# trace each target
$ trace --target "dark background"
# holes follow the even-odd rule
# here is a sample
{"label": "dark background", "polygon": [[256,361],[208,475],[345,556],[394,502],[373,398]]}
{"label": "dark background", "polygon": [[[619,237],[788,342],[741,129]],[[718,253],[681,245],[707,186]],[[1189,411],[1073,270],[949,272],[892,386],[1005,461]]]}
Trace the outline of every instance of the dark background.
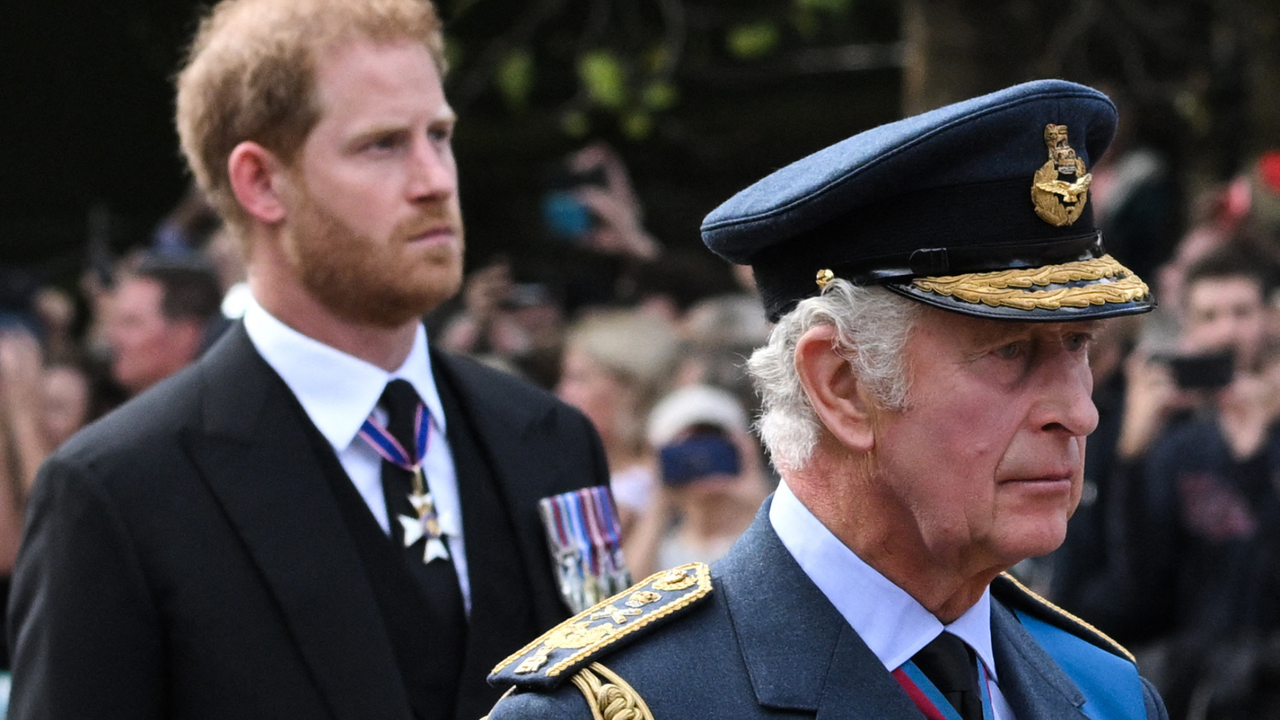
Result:
{"label": "dark background", "polygon": [[[1055,76],[1117,88],[1142,108],[1139,134],[1171,151],[1189,186],[1207,185],[1231,175],[1257,148],[1277,146],[1280,109],[1280,3],[1275,0],[1203,0],[1176,4],[1128,0],[1050,5],[1029,0],[703,0],[441,0],[453,63],[447,89],[462,118],[456,140],[471,267],[500,252],[518,259],[557,258],[558,249],[539,232],[538,200],[546,164],[592,139],[607,139],[626,160],[646,212],[646,225],[666,246],[697,251],[699,220],[720,201],[777,167],[875,124],[1023,80]],[[141,245],[187,187],[171,121],[171,77],[195,25],[199,4],[183,0],[10,0],[0,27],[0,138],[0,264],[46,281],[70,283],[84,266],[92,215],[114,254]],[[632,98],[655,75],[641,68],[655,46],[676,50],[662,77],[677,91],[671,107],[644,110],[650,129],[642,135],[624,133],[624,117],[640,106],[606,107],[584,95],[574,64],[584,50],[605,48],[621,61]],[[501,59],[515,50],[530,58],[534,73],[518,103],[496,89]],[[753,50],[734,49],[733,37],[744,28],[760,30],[772,40]],[[585,134],[565,132],[567,112],[588,122]]]}

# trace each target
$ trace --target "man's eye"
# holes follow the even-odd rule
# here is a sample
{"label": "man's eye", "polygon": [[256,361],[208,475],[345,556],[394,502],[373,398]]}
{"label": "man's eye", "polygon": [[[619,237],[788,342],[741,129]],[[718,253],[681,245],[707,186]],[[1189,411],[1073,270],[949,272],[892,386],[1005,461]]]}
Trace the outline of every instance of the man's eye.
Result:
{"label": "man's eye", "polygon": [[401,142],[399,136],[395,135],[379,136],[373,139],[366,144],[365,149],[381,151],[391,150],[397,148]]}
{"label": "man's eye", "polygon": [[1091,343],[1093,337],[1088,334],[1084,333],[1070,335],[1066,338],[1065,343],[1066,348],[1071,351],[1077,351],[1087,349]]}
{"label": "man's eye", "polygon": [[997,347],[994,353],[999,358],[1008,360],[1015,359],[1023,353],[1023,343],[1015,342]]}

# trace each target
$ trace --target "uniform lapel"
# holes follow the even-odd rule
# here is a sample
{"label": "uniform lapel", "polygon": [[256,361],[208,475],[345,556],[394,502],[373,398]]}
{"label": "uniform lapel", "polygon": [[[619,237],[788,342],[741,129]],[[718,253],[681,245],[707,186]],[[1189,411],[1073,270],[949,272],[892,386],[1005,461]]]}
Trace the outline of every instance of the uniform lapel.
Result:
{"label": "uniform lapel", "polygon": [[916,708],[876,657],[797,564],[779,540],[767,517],[771,500],[764,505],[750,529],[743,536],[734,552],[715,568],[718,581],[717,592],[724,592],[743,656],[759,705],[770,709],[809,712],[821,720],[878,720],[919,715]]}
{"label": "uniform lapel", "polygon": [[992,602],[992,631],[993,651],[999,677],[999,687],[1017,717],[1041,720],[1087,720],[1081,709],[1086,699],[1073,682],[1031,636],[1014,616],[998,602]]}
{"label": "uniform lapel", "polygon": [[336,719],[407,718],[409,705],[385,628],[359,558],[349,538],[305,426],[305,415],[282,381],[257,354],[242,327],[238,325],[202,360],[204,433],[190,433],[184,439],[190,454],[282,609],[283,618]]}

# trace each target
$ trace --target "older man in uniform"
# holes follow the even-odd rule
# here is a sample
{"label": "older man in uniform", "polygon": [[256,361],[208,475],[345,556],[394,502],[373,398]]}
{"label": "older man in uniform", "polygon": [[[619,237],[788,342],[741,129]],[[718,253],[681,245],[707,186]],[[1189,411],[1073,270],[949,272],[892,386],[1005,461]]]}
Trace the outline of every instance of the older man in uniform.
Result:
{"label": "older man in uniform", "polygon": [[735,196],[708,217],[702,231],[709,247],[729,260],[752,265],[775,332],[749,363],[765,405],[760,428],[783,482],[727,558],[710,568],[695,563],[660,573],[544,635],[499,666],[490,680],[515,685],[489,720],[520,718],[948,718],[1009,720],[1163,718],[1164,707],[1124,649],[1030,593],[1003,571],[1025,558],[1051,552],[1061,541],[1080,494],[1085,438],[1097,424],[1086,352],[1101,319],[1147,311],[1155,304],[1145,284],[1104,251],[1088,205],[1089,170],[1111,140],[1118,116],[1109,99],[1088,87],[1040,80],[867,131],[786,167]]}

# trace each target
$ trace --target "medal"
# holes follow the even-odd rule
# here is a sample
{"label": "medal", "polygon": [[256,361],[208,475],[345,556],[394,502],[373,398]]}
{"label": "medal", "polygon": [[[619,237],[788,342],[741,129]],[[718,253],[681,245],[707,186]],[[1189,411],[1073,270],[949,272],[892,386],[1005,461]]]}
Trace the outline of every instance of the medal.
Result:
{"label": "medal", "polygon": [[407,549],[420,539],[426,538],[423,562],[429,563],[437,559],[450,559],[434,502],[428,490],[422,465],[425,459],[428,447],[430,418],[423,404],[418,404],[415,418],[416,462],[411,462],[408,453],[392,435],[371,417],[364,422],[359,433],[383,459],[409,472],[412,477],[412,487],[408,499],[418,517],[401,514],[396,517],[403,531],[403,542]]}
{"label": "medal", "polygon": [[419,517],[415,518],[399,514],[398,519],[402,526],[404,537],[403,541],[406,548],[410,547],[419,539],[425,537],[427,541],[424,551],[423,562],[428,563],[436,559],[448,559],[448,552],[432,496],[426,491],[424,477],[419,463],[413,474],[413,490],[408,497]]}

